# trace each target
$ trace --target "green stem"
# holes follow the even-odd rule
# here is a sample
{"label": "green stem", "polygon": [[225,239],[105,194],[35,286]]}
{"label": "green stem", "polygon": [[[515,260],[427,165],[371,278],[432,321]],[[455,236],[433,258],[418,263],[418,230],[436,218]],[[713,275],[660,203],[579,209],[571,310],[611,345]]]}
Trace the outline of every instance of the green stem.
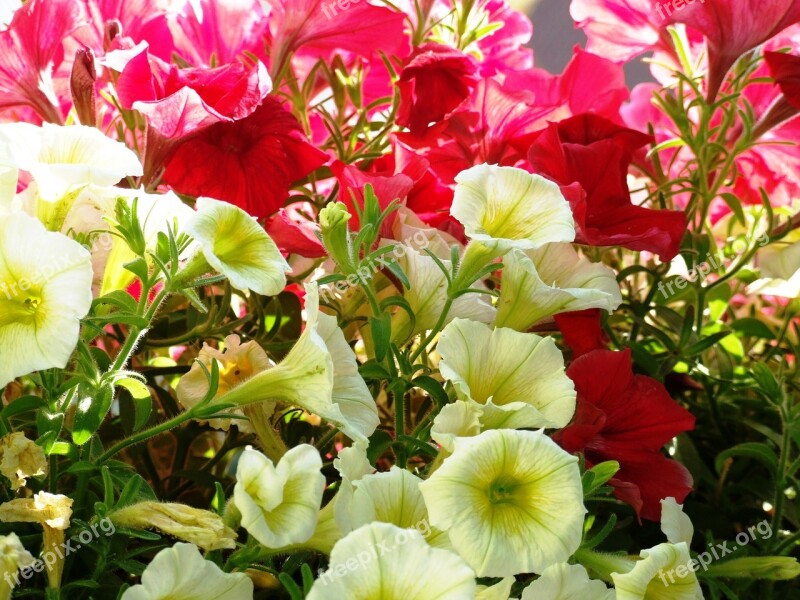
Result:
{"label": "green stem", "polygon": [[145,441],[160,434],[170,430],[194,418],[193,410],[189,410],[174,417],[158,425],[139,433],[119,442],[101,455],[95,462],[100,464],[106,461],[123,450],[129,447]]}
{"label": "green stem", "polygon": [[[782,442],[777,471],[774,509],[772,521],[772,531],[776,532],[780,529],[786,497],[784,491],[786,482],[785,480],[791,442],[790,430],[786,418],[785,411],[781,409],[781,417],[783,429]],[[777,542],[777,536],[775,536],[772,543]]]}
{"label": "green stem", "polygon": [[613,583],[612,573],[628,573],[635,565],[635,561],[624,556],[600,553],[584,549],[579,549],[574,556],[578,562],[592,571],[600,578],[610,583]]}
{"label": "green stem", "polygon": [[414,364],[421,354],[425,351],[427,347],[439,333],[443,327],[446,319],[454,301],[454,298],[448,298],[445,303],[439,318],[434,327],[420,344],[409,360],[410,364]]}

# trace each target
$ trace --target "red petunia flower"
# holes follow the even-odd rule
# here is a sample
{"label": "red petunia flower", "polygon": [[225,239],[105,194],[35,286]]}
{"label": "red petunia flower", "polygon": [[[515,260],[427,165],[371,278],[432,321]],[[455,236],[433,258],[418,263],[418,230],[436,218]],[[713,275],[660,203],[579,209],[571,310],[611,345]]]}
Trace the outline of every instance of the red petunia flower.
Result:
{"label": "red petunia flower", "polygon": [[797,110],[800,110],[800,56],[777,52],[765,52],[764,57],[769,69],[771,75],[775,82],[779,87],[786,101]]}
{"label": "red petunia flower", "polygon": [[16,10],[8,28],[0,32],[0,110],[15,107],[26,106],[34,109],[42,120],[60,124],[63,120],[52,79],[54,73],[64,60],[64,39],[80,25],[80,5],[73,0],[31,0]]}
{"label": "red petunia flower", "polygon": [[795,0],[715,0],[685,5],[683,9],[673,11],[671,18],[673,22],[683,23],[704,35],[707,41],[709,60],[709,71],[708,94],[710,101],[715,98],[729,70],[739,57],[794,24],[800,22],[800,3]]}
{"label": "red petunia flower", "polygon": [[259,62],[251,68],[237,62],[216,68],[179,68],[150,55],[146,47],[126,63],[118,79],[116,89],[122,108],[139,110],[146,118],[148,127],[144,161],[145,172],[144,181],[149,184],[158,179],[164,165],[176,148],[191,136],[214,124],[243,118],[253,113],[271,89],[271,82],[263,64]]}
{"label": "red petunia flower", "polygon": [[274,213],[285,204],[292,183],[304,177],[328,161],[328,155],[311,145],[307,140],[298,121],[271,95],[249,117],[231,122],[220,122],[207,127],[177,148],[167,163],[163,181],[180,193],[196,196],[208,196],[233,203],[256,217],[265,217]]}
{"label": "red petunia flower", "polygon": [[281,208],[268,223],[266,227],[267,232],[279,248],[287,254],[296,254],[308,258],[320,258],[328,255],[317,234],[320,228],[317,224],[283,208]]}
{"label": "red petunia flower", "polygon": [[567,370],[567,375],[574,381],[578,396],[576,413],[572,423],[554,435],[554,439],[569,452],[583,452],[589,465],[611,460],[620,462],[621,469],[611,481],[616,497],[632,505],[641,518],[658,521],[661,513],[660,500],[670,496],[681,502],[691,490],[691,476],[683,466],[663,455],[662,447],[680,433],[694,429],[695,418],[674,401],[661,383],[649,377],[633,374],[630,349],[621,352],[595,350],[575,360]]}
{"label": "red petunia flower", "polygon": [[478,82],[476,60],[458,50],[442,44],[434,43],[427,43],[415,49],[411,56],[406,60],[397,85],[400,92],[400,103],[397,116],[397,124],[408,127],[413,134],[417,135],[425,131],[431,123],[438,123],[444,119],[467,99]]}
{"label": "red petunia flower", "polygon": [[597,115],[582,114],[551,125],[536,136],[527,156],[535,172],[546,176],[562,186],[562,191],[572,206],[580,242],[596,246],[610,246],[617,245],[634,250],[645,250],[659,254],[662,260],[667,261],[677,255],[686,226],[684,213],[678,211],[656,210],[632,205],[626,177],[635,151],[651,141],[649,136],[615,124]]}
{"label": "red petunia flower", "polygon": [[608,348],[608,339],[601,327],[601,309],[585,309],[587,310],[568,312],[554,315],[554,320],[562,335],[565,344],[572,350],[574,359],[594,350]]}

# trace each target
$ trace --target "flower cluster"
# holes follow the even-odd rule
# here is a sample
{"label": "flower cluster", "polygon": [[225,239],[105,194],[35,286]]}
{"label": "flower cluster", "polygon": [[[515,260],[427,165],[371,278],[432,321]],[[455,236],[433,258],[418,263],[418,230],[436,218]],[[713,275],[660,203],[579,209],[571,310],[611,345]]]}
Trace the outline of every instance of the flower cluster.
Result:
{"label": "flower cluster", "polygon": [[[506,0],[136,0],[11,0],[0,32],[0,600],[17,591],[53,599],[248,600],[259,598],[451,600],[698,599],[795,590],[800,423],[794,397],[800,386],[795,350],[800,344],[800,216],[800,2],[600,0],[571,0],[570,13],[589,39],[559,75],[534,66],[531,20]],[[708,540],[736,539],[755,522],[771,531],[731,559],[692,552],[696,526]],[[624,65],[645,54],[653,80],[628,90]]]}

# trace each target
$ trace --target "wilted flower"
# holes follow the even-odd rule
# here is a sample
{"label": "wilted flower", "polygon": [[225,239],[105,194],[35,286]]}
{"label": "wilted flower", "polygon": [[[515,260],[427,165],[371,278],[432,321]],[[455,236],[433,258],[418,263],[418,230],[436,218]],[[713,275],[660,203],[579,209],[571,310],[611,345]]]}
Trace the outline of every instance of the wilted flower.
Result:
{"label": "wilted flower", "polygon": [[241,516],[241,525],[256,539],[267,548],[280,548],[307,541],[313,535],[316,526],[326,479],[321,473],[322,461],[316,448],[307,444],[302,444],[289,450],[276,466],[269,458],[254,450],[245,450],[239,458],[233,501]]}
{"label": "wilted flower", "polygon": [[236,532],[226,526],[220,516],[212,512],[177,503],[163,503],[151,501],[144,501],[111,512],[108,517],[114,525],[129,528],[147,529],[152,528],[198,546],[206,551],[226,548],[231,549],[235,548]]}
{"label": "wilted flower", "polygon": [[61,550],[65,537],[64,532],[70,525],[73,500],[65,495],[52,494],[47,492],[39,492],[31,498],[17,498],[0,505],[0,522],[18,522],[39,523],[43,528],[43,553],[52,553],[56,560],[46,563],[49,587],[53,589],[59,589],[60,585],[64,562],[64,557]]}
{"label": "wilted flower", "polygon": [[501,292],[495,326],[507,327],[522,331],[526,330],[538,322],[559,313],[577,311],[592,308],[601,308],[610,312],[618,306],[622,300],[615,273],[609,268],[601,264],[593,263],[580,256],[570,244],[548,244],[540,249],[524,252],[515,249],[505,256]]}
{"label": "wilted flower", "polygon": [[420,533],[412,529],[403,529],[387,523],[373,522],[354,531],[338,542],[331,553],[329,570],[321,575],[307,596],[307,600],[350,600],[354,598],[394,598],[406,600],[474,600],[476,590],[474,573],[460,557],[449,551],[429,546]]}
{"label": "wilted flower", "polygon": [[201,275],[208,271],[208,266],[227,277],[235,288],[269,296],[278,295],[286,285],[285,273],[291,270],[276,245],[258,222],[241,209],[231,204],[209,198],[198,198],[197,203],[198,212],[186,224],[185,229],[200,245],[204,262],[199,256],[186,268],[189,275]]}
{"label": "wilted flower", "polygon": [[481,404],[492,405],[510,413],[516,421],[515,427],[565,427],[575,412],[576,393],[572,381],[566,376],[562,355],[552,339],[504,328],[492,329],[484,324],[457,318],[444,329],[438,347],[442,359],[440,366],[441,375],[452,382],[460,398],[473,400]]}
{"label": "wilted flower", "polygon": [[27,477],[34,477],[46,474],[47,470],[47,461],[43,449],[32,441],[26,438],[25,434],[21,432],[15,432],[0,438],[0,473],[11,481],[11,487],[15,490],[25,485]]}
{"label": "wilted flower", "polygon": [[12,591],[19,579],[18,572],[19,569],[32,566],[35,561],[34,557],[24,548],[18,536],[14,532],[8,535],[0,536],[0,600],[10,600]]}
{"label": "wilted flower", "polygon": [[0,217],[0,319],[0,388],[15,378],[41,369],[65,367],[78,341],[80,321],[89,311],[92,300],[92,270],[89,252],[74,241],[59,233],[47,232],[41,222],[23,213],[16,213]]}
{"label": "wilted flower", "polygon": [[562,450],[540,430],[535,432],[502,429],[485,432],[476,437],[456,439],[454,452],[428,480],[420,484],[432,525],[447,532],[454,547],[475,570],[478,576],[504,577],[521,573],[542,573],[548,566],[565,561],[577,550],[582,538],[584,517],[583,494],[577,459]]}
{"label": "wilted flower", "polygon": [[[241,383],[272,366],[272,362],[258,342],[252,341],[242,344],[238,335],[233,334],[226,337],[224,350],[220,351],[205,343],[189,372],[182,376],[176,388],[178,400],[185,408],[191,408],[198,404],[208,393],[209,383],[207,376],[200,363],[210,372],[213,361],[218,362],[219,376],[217,396],[223,395]],[[233,421],[240,430],[251,431],[248,421],[237,419],[213,419],[209,422],[212,427],[227,430]]]}
{"label": "wilted flower", "polygon": [[121,600],[253,600],[253,584],[250,578],[242,573],[225,573],[215,564],[204,559],[195,545],[184,543],[177,543],[172,547],[161,550],[153,559],[143,572],[140,584],[127,589],[123,594]]}

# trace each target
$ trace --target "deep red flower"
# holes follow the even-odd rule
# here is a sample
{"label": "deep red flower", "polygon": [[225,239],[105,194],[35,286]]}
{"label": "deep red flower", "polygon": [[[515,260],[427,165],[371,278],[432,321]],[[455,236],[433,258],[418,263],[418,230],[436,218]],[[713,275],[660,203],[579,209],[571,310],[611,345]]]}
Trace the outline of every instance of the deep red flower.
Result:
{"label": "deep red flower", "polygon": [[440,122],[466,100],[478,82],[476,61],[458,50],[442,44],[434,43],[427,43],[415,49],[411,56],[406,60],[397,85],[400,92],[400,103],[397,116],[397,124],[407,127],[415,134],[420,134],[432,123]]}
{"label": "deep red flower", "polygon": [[73,0],[31,0],[16,10],[8,28],[0,32],[0,110],[20,106],[30,107],[45,121],[62,123],[62,116],[52,79],[54,73],[64,60],[64,39],[80,25],[80,5]]}
{"label": "deep red flower", "polygon": [[686,226],[684,213],[677,211],[656,210],[632,205],[626,177],[634,152],[651,141],[649,136],[615,124],[597,115],[582,114],[551,125],[536,136],[528,154],[528,159],[535,172],[546,176],[562,186],[562,191],[572,206],[580,242],[597,246],[619,245],[634,250],[644,250],[656,253],[666,262],[677,255]]}
{"label": "deep red flower", "polygon": [[561,333],[565,344],[573,351],[573,359],[594,350],[608,348],[608,340],[601,326],[601,309],[586,309],[586,310],[563,313],[555,315],[554,320]]}
{"label": "deep red flower", "polygon": [[671,21],[683,23],[704,35],[707,41],[709,61],[708,97],[714,99],[722,84],[727,73],[739,57],[794,24],[800,21],[800,3],[796,0],[711,0],[686,5],[680,10],[672,11]]}
{"label": "deep red flower", "polygon": [[665,457],[662,452],[663,446],[680,433],[694,429],[695,418],[674,401],[661,383],[649,377],[633,374],[630,349],[621,352],[595,350],[575,360],[567,370],[567,374],[574,382],[579,398],[573,423],[553,436],[568,452],[583,452],[589,464],[612,460],[618,461],[622,467],[611,482],[618,498],[631,504],[642,518],[659,521],[661,510],[659,500],[672,495],[680,503],[691,490],[691,476],[682,465]]}
{"label": "deep red flower", "polygon": [[783,95],[787,102],[796,109],[800,111],[800,56],[790,54],[775,52],[765,52],[764,56],[770,72],[770,74],[780,88]]}
{"label": "deep red flower", "polygon": [[178,192],[195,196],[207,196],[231,202],[257,217],[266,217],[276,212],[286,202],[291,184],[327,162],[328,156],[307,141],[299,123],[274,97],[268,96],[257,110],[244,119],[231,122],[220,122],[206,128],[178,147],[167,162],[163,180]]}

